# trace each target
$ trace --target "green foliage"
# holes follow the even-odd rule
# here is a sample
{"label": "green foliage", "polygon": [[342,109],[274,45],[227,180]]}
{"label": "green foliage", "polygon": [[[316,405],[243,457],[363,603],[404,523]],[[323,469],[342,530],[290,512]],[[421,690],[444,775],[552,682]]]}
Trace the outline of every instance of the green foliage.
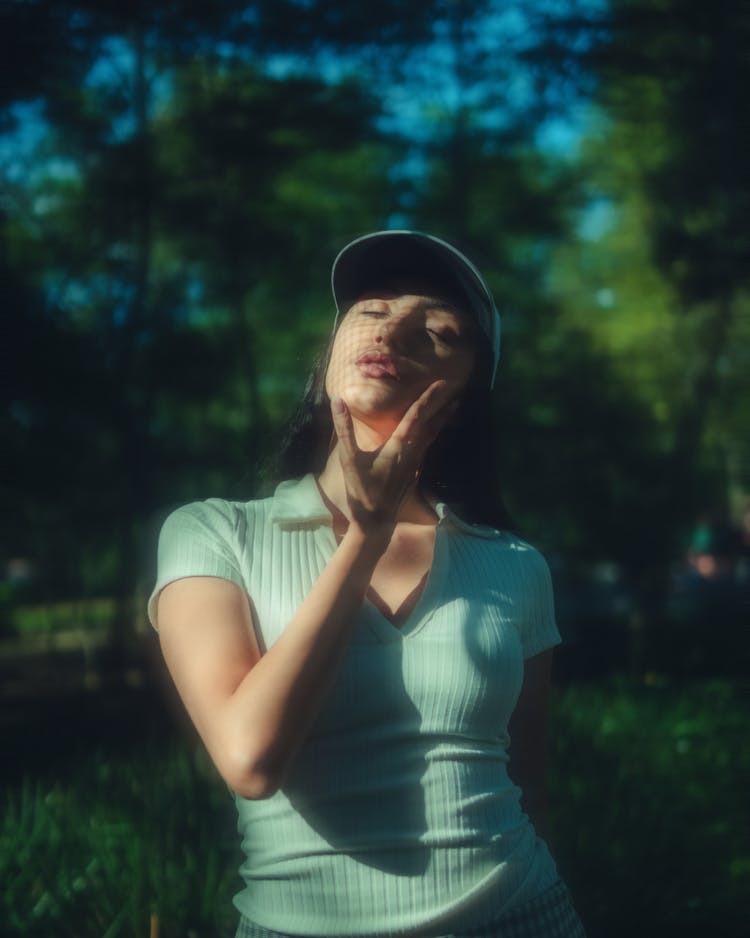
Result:
{"label": "green foliage", "polygon": [[[503,313],[503,348],[498,393],[506,494],[529,537],[578,561],[615,560],[635,587],[641,616],[653,621],[685,533],[699,509],[718,508],[741,514],[748,489],[750,303],[747,279],[745,146],[735,115],[748,74],[742,48],[748,25],[734,0],[713,12],[695,0],[618,0],[610,5],[438,2],[378,4],[353,13],[332,2],[172,3],[168,8],[34,0],[8,11],[22,44],[7,49],[13,80],[0,95],[5,128],[19,123],[18,102],[36,100],[45,122],[0,152],[4,187],[2,301],[14,314],[4,431],[12,480],[0,493],[6,523],[3,556],[31,559],[37,574],[26,590],[36,600],[115,595],[114,632],[128,630],[127,602],[151,575],[154,524],[176,503],[210,495],[250,498],[332,319],[327,270],[337,248],[362,230],[403,223],[430,229],[462,245],[486,272]],[[581,151],[540,146],[547,116],[567,121],[578,108]]]}
{"label": "green foliage", "polygon": [[115,612],[113,600],[106,598],[101,598],[76,602],[64,602],[30,605],[19,605],[14,608],[10,621],[15,630],[24,634],[70,630],[84,631],[100,628],[111,621]]}
{"label": "green foliage", "polygon": [[[570,235],[553,247],[547,285],[558,316],[551,333],[576,341],[587,353],[581,362],[567,361],[578,372],[580,363],[593,378],[588,388],[589,404],[581,400],[578,428],[586,439],[593,430],[604,445],[588,455],[600,462],[594,473],[582,459],[570,468],[593,479],[592,502],[602,500],[611,534],[607,548],[594,516],[574,498],[574,514],[582,510],[588,546],[617,557],[639,579],[638,567],[666,571],[694,517],[710,508],[740,517],[750,483],[748,354],[750,313],[748,298],[748,241],[742,230],[750,191],[736,168],[748,158],[747,135],[742,133],[737,89],[748,82],[747,19],[736,2],[724,4],[716,14],[694,0],[625,0],[611,4],[605,33],[580,56],[600,77],[595,97],[598,107],[589,109],[588,131],[575,164],[581,175],[581,197],[570,213]],[[607,408],[612,417],[600,430],[590,419]],[[619,435],[615,467],[609,463],[609,443]],[[557,401],[569,397],[561,384],[554,388]],[[641,545],[636,542],[634,518],[641,524]],[[617,491],[616,512],[608,510]],[[599,368],[586,368],[592,355]]]}
{"label": "green foliage", "polygon": [[558,858],[586,923],[590,923],[592,936],[669,935],[700,934],[702,928],[721,938],[743,934],[744,900],[750,881],[750,854],[747,835],[750,822],[744,781],[750,771],[750,751],[745,738],[750,707],[743,689],[715,681],[677,685],[649,674],[642,686],[620,681],[604,686],[570,686],[557,695],[550,734],[552,749],[550,787]]}
{"label": "green foliage", "polygon": [[[741,688],[715,681],[677,685],[653,674],[640,684],[618,680],[605,685],[567,686],[553,699],[549,786],[551,799],[553,850],[592,938],[699,934],[702,927],[718,938],[740,938],[750,867],[747,832],[750,821],[743,782],[750,772],[750,752],[745,737],[750,705]],[[231,798],[203,753],[188,745],[148,736],[132,749],[79,744],[74,754],[6,786],[0,830],[0,877],[4,883],[0,913],[9,935],[92,937],[147,935],[150,915],[157,914],[162,938],[231,935],[235,915],[230,897],[242,886],[236,871],[240,862]]]}
{"label": "green foliage", "polygon": [[613,4],[608,39],[593,53],[602,79],[599,95],[606,125],[586,163],[592,186],[613,203],[621,222],[588,250],[612,300],[597,318],[631,323],[630,335],[641,325],[637,354],[649,373],[642,385],[662,426],[669,426],[670,469],[687,509],[694,509],[698,493],[716,489],[716,466],[725,473],[724,502],[739,512],[750,477],[750,459],[745,432],[750,404],[747,381],[749,243],[745,232],[750,193],[744,168],[750,158],[750,143],[744,130],[748,104],[739,91],[750,79],[747,51],[750,25],[743,3],[731,0],[713,11],[695,0],[622,0]]}
{"label": "green foliage", "polygon": [[[275,429],[298,395],[314,348],[331,319],[325,277],[310,288],[309,269],[328,264],[333,245],[355,230],[380,224],[387,181],[386,146],[369,133],[375,107],[370,97],[353,85],[332,86],[315,78],[272,79],[240,60],[219,70],[198,56],[184,67],[173,66],[170,97],[157,108],[152,91],[136,81],[148,58],[137,42],[122,49],[122,67],[133,73],[134,131],[123,133],[108,93],[112,83],[93,82],[72,91],[63,113],[32,156],[33,171],[18,171],[12,185],[16,208],[3,225],[10,260],[4,287],[8,304],[16,309],[8,430],[12,485],[3,494],[13,555],[34,558],[36,599],[114,593],[122,602],[133,593],[140,574],[139,557],[153,553],[147,532],[152,516],[164,506],[210,491],[245,497],[256,488],[259,468],[273,444]],[[125,615],[118,615],[115,629],[127,628]]]}
{"label": "green foliage", "polygon": [[136,754],[118,755],[90,752],[66,775],[41,779],[28,778],[6,793],[0,842],[0,866],[4,889],[2,917],[10,934],[37,936],[59,935],[73,938],[147,935],[150,916],[157,915],[162,938],[228,934],[234,917],[229,898],[238,885],[238,850],[235,842],[233,806],[228,791],[221,785],[204,755],[173,743],[166,748],[152,740]]}

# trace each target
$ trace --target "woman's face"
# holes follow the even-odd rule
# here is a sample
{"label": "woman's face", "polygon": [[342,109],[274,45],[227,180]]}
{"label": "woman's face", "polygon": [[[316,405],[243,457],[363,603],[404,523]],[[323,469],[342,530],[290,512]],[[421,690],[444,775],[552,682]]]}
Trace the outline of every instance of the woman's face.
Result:
{"label": "woman's face", "polygon": [[353,416],[379,432],[390,434],[413,401],[436,380],[445,379],[457,396],[468,382],[475,364],[475,326],[473,320],[446,297],[434,293],[424,281],[409,279],[395,281],[362,294],[345,314],[335,335],[326,376],[326,391],[330,397],[339,396],[344,400]]}

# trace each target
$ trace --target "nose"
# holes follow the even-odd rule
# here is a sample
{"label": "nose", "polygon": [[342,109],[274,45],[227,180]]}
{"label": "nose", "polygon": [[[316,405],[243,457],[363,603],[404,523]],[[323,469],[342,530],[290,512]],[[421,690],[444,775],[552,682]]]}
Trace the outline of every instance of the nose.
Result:
{"label": "nose", "polygon": [[375,339],[378,344],[384,343],[392,347],[397,347],[407,343],[410,332],[414,327],[414,317],[407,314],[390,316],[379,323]]}

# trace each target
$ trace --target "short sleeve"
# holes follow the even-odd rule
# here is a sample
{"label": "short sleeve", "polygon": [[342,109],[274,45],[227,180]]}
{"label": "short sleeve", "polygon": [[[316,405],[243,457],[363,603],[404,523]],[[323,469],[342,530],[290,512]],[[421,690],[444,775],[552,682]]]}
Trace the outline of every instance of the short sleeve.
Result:
{"label": "short sleeve", "polygon": [[244,589],[244,583],[239,563],[234,519],[235,507],[230,503],[217,499],[211,499],[207,501],[191,503],[175,510],[167,517],[160,531],[157,560],[157,576],[156,583],[148,603],[148,616],[154,628],[158,630],[157,615],[157,600],[162,589],[175,580],[192,576],[211,576],[229,580]]}
{"label": "short sleeve", "polygon": [[533,547],[523,553],[525,564],[527,568],[525,588],[525,612],[521,626],[521,641],[524,658],[530,658],[561,643],[561,637],[556,624],[552,583],[548,565],[542,554]]}

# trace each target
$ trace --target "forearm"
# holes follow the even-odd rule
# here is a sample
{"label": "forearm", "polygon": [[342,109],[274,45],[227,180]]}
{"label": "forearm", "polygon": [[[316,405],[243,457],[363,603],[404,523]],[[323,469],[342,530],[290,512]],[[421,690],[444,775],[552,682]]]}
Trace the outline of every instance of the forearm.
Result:
{"label": "forearm", "polygon": [[266,797],[275,791],[317,716],[342,662],[375,567],[390,539],[391,529],[383,528],[367,534],[352,524],[318,580],[276,642],[247,674],[226,702],[220,720],[224,758],[228,758],[235,787],[246,797]]}

